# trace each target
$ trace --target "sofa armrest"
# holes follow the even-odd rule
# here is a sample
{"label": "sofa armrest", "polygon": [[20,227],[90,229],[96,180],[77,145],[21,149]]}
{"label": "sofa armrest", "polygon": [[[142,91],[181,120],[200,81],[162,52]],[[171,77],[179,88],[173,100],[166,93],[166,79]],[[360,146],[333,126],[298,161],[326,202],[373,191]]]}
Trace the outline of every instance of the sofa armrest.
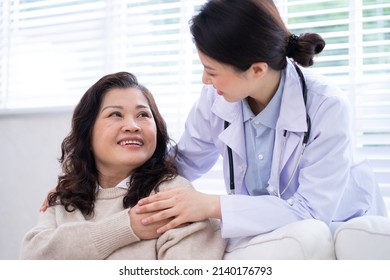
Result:
{"label": "sofa armrest", "polygon": [[335,232],[334,236],[335,244],[336,259],[361,260],[376,260],[383,259],[390,260],[390,218],[379,216],[363,216],[361,217],[355,218],[342,224]]}

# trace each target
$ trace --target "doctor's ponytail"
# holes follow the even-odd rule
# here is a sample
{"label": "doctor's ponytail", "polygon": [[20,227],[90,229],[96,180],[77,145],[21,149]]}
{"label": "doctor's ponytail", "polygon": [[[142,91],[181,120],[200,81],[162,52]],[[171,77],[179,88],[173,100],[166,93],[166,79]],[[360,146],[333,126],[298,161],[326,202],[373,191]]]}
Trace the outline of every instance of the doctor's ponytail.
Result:
{"label": "doctor's ponytail", "polygon": [[313,33],[305,33],[298,36],[292,33],[287,39],[286,56],[291,58],[299,64],[305,67],[311,66],[314,62],[313,60],[314,56],[318,54],[323,50],[325,46],[325,42],[319,34]]}
{"label": "doctor's ponytail", "polygon": [[306,33],[298,36],[292,35],[285,25],[275,5],[273,0],[208,0],[201,8],[199,13],[193,17],[190,23],[190,29],[197,49],[206,55],[218,61],[232,66],[238,71],[246,71],[255,62],[266,62],[273,70],[283,70],[287,65],[286,57],[290,57],[302,66],[311,66],[315,55],[320,53],[325,46],[325,42],[320,35],[313,33]]}

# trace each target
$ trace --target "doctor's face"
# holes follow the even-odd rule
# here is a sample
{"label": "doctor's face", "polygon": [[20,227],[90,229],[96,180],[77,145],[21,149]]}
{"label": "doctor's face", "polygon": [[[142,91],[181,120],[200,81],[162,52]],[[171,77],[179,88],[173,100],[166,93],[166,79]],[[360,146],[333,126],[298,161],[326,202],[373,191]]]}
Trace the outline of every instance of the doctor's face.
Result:
{"label": "doctor's face", "polygon": [[219,62],[205,55],[205,54],[198,50],[198,53],[200,60],[204,67],[202,81],[204,84],[211,85],[216,89],[218,94],[224,97],[225,100],[229,102],[236,102],[246,98],[252,94],[254,89],[254,84],[247,72],[239,72],[235,70],[232,66],[225,64]]}

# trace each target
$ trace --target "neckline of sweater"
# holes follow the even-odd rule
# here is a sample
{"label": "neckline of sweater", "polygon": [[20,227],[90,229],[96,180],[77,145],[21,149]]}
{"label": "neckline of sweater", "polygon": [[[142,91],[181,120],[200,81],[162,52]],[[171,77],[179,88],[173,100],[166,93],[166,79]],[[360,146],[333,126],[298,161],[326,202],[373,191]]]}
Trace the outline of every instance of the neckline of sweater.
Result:
{"label": "neckline of sweater", "polygon": [[113,198],[122,197],[127,194],[127,191],[129,190],[122,188],[118,187],[114,187],[112,188],[100,188],[97,192],[96,200],[97,199],[109,199]]}

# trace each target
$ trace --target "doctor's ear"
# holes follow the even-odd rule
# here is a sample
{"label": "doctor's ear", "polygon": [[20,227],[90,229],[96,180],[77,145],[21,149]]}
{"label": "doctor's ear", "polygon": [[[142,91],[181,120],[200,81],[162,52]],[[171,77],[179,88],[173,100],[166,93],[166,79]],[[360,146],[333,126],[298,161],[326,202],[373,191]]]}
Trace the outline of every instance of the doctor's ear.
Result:
{"label": "doctor's ear", "polygon": [[263,76],[267,73],[268,69],[268,64],[264,62],[256,62],[258,63],[253,63],[250,68],[251,71],[255,77],[261,77]]}

